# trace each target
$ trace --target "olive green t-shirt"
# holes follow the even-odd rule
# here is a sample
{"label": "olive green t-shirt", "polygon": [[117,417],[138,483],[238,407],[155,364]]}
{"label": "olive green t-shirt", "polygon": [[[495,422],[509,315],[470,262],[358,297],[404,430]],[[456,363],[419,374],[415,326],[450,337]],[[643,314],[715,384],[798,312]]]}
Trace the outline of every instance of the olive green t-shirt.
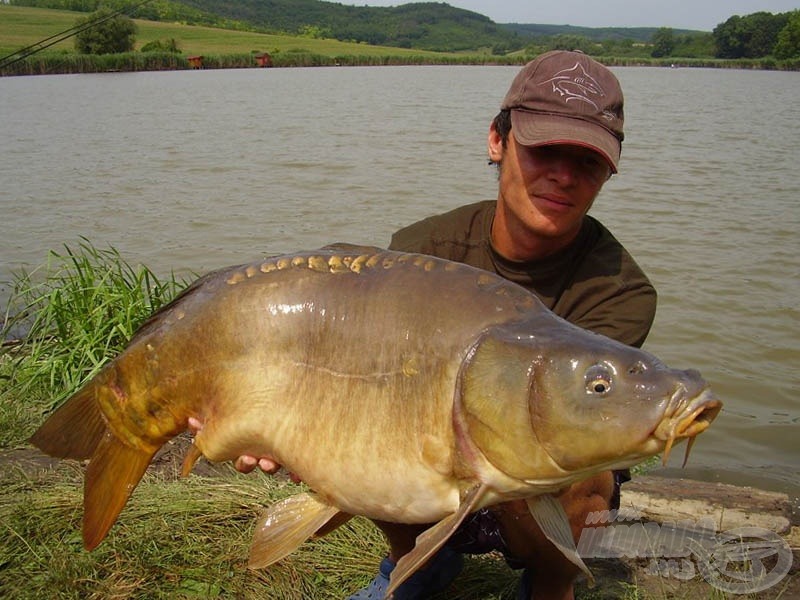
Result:
{"label": "olive green t-shirt", "polygon": [[656,306],[656,291],[646,276],[627,251],[599,221],[587,215],[577,239],[567,248],[542,260],[523,262],[509,261],[498,254],[491,245],[490,234],[496,201],[486,201],[461,207],[447,213],[427,218],[400,230],[392,236],[390,250],[422,253],[468,264],[500,275],[532,291],[556,314],[578,326],[610,337],[626,344],[639,347],[643,344],[653,322]]}

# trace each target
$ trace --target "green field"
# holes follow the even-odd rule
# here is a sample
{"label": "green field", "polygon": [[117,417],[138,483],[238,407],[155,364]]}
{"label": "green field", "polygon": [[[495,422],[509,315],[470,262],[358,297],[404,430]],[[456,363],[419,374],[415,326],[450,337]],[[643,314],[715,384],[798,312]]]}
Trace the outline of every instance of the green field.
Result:
{"label": "green field", "polygon": [[[290,36],[265,34],[142,20],[136,20],[138,31],[136,38],[136,49],[153,40],[174,38],[185,55],[241,54],[255,52],[277,52],[304,51],[325,56],[358,55],[381,56],[442,56],[442,53],[343,42],[332,40]],[[72,28],[78,18],[85,17],[86,13],[13,6],[0,3],[0,58]],[[74,52],[73,39],[69,38],[51,47],[50,50]]]}

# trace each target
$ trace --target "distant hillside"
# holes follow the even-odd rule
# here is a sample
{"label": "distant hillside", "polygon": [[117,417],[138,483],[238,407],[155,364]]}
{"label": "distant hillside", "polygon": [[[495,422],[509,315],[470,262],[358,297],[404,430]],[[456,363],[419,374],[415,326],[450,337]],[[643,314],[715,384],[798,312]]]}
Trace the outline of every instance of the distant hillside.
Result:
{"label": "distant hillside", "polygon": [[[536,46],[528,49],[536,53],[548,47],[541,40],[554,37],[581,38],[594,42],[616,42],[624,40],[645,43],[650,42],[657,28],[590,28],[565,25],[517,24],[497,24],[484,15],[454,7],[442,2],[414,2],[391,7],[350,6],[319,0],[151,0],[143,4],[139,2],[132,6],[132,0],[7,0],[13,5],[91,12],[103,5],[116,9],[131,9],[130,16],[149,20],[211,26],[230,29],[303,36],[309,38],[323,38],[385,46],[446,52],[490,52],[494,54],[504,54],[525,48],[535,41]],[[694,33],[686,30],[673,30],[673,34]]]}
{"label": "distant hillside", "polygon": [[[650,42],[655,34],[660,28],[656,27],[634,27],[630,28],[612,27],[595,28],[565,25],[527,24],[508,23],[500,25],[526,39],[564,35],[580,36],[595,41],[609,41],[632,40],[638,42]],[[698,34],[703,32],[693,30],[679,29],[672,29],[674,35]]]}
{"label": "distant hillside", "polygon": [[[580,36],[592,41],[612,41],[631,40],[644,43],[651,41],[659,27],[624,28],[620,27],[591,28],[567,25],[525,24],[512,23],[498,24],[481,14],[453,7],[443,2],[416,2],[390,7],[350,6],[319,0],[172,0],[175,2],[199,11],[250,24],[265,31],[312,35],[372,44],[440,51],[472,51],[491,48],[498,53],[521,49],[536,38],[559,36]],[[697,34],[703,32],[681,29],[672,29],[674,35]]]}
{"label": "distant hillside", "polygon": [[317,0],[179,0],[180,3],[206,13],[212,13],[231,20],[248,23],[260,30],[332,38],[344,41],[364,42],[370,44],[440,51],[474,51],[482,48],[506,51],[523,47],[526,43],[518,34],[491,21],[488,17],[441,3],[414,3],[391,7],[350,6]]}

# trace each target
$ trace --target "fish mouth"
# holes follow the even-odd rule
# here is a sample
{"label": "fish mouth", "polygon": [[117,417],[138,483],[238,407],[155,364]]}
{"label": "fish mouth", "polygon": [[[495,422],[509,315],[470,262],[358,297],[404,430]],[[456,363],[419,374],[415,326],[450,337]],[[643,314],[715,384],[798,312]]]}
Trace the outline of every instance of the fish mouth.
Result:
{"label": "fish mouth", "polygon": [[664,417],[653,433],[655,437],[665,442],[662,464],[666,465],[674,443],[683,439],[689,438],[682,466],[686,465],[692,447],[697,436],[707,429],[722,409],[722,402],[715,398],[708,388],[703,389],[700,394],[689,398],[686,386],[680,385],[673,394],[668,404]]}

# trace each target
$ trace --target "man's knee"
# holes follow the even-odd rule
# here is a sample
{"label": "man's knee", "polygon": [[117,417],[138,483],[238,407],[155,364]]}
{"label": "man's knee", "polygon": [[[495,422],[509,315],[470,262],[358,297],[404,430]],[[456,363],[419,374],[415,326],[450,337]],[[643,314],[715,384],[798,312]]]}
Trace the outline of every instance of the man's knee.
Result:
{"label": "man's knee", "polygon": [[383,533],[386,538],[389,545],[389,556],[396,561],[414,548],[417,537],[431,525],[424,525],[404,524],[374,520],[375,524]]}
{"label": "man's knee", "polygon": [[[500,531],[506,546],[508,557],[529,565],[533,564],[551,554],[551,545],[531,514],[524,499],[500,504],[492,509],[499,525]],[[588,517],[595,512],[609,510],[611,501],[614,495],[615,483],[613,473],[608,471],[572,485],[555,496],[563,507],[568,519],[573,538],[577,541],[580,537],[583,528],[595,520]]]}
{"label": "man's knee", "polygon": [[575,484],[557,496],[567,514],[574,539],[579,539],[582,529],[594,520],[588,518],[594,513],[609,510],[615,493],[615,482],[613,473],[609,471],[597,475]]}

